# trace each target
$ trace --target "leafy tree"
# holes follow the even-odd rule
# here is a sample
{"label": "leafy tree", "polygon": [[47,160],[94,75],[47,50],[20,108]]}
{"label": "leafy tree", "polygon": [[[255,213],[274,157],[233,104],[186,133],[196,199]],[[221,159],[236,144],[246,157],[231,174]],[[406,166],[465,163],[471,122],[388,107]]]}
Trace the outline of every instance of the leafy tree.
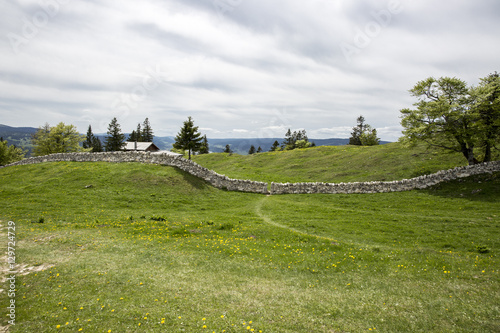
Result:
{"label": "leafy tree", "polygon": [[500,139],[499,127],[500,123],[499,101],[500,95],[499,79],[493,74],[484,79],[477,88],[469,88],[465,82],[457,78],[444,77],[437,79],[431,77],[418,83],[410,90],[411,94],[420,100],[413,105],[417,108],[413,110],[407,108],[401,110],[401,123],[404,128],[402,141],[407,143],[426,142],[428,145],[462,153],[470,165],[475,164],[482,161],[487,161],[491,159],[492,153]]}
{"label": "leafy tree", "polygon": [[[153,131],[149,122],[149,120],[150,119],[146,118],[143,123],[142,127],[142,131],[139,135],[141,143],[142,142],[153,142],[154,134],[153,136]],[[138,128],[139,130],[139,125]]]}
{"label": "leafy tree", "polygon": [[251,145],[251,146],[248,152],[249,155],[254,154],[256,153],[256,149],[255,149],[254,145]]}
{"label": "leafy tree", "polygon": [[121,150],[124,145],[125,136],[121,131],[120,125],[119,125],[116,117],[114,117],[111,122],[108,126],[108,130],[107,133],[108,135],[105,140],[105,147],[106,151],[117,151]]}
{"label": "leafy tree", "polygon": [[487,162],[492,160],[493,150],[499,150],[496,146],[500,137],[500,75],[496,72],[482,79],[479,86],[471,89],[472,106],[476,120],[474,123],[477,127],[476,133],[479,135],[478,142],[483,151],[483,161]]}
{"label": "leafy tree", "polygon": [[19,161],[23,159],[26,153],[25,151],[12,145],[9,146],[7,141],[4,141],[1,137],[0,144],[0,166],[6,165],[15,162]]}
{"label": "leafy tree", "polygon": [[56,153],[64,153],[84,151],[88,151],[91,149],[86,149],[79,145],[85,140],[85,136],[79,134],[75,126],[73,125],[66,125],[62,122],[51,128],[49,124],[46,124],[35,133],[32,138],[32,142],[34,146],[33,151],[34,156],[41,156]]}
{"label": "leafy tree", "polygon": [[204,135],[203,138],[199,152],[199,154],[208,154],[209,152],[209,146],[208,141],[206,135]]}
{"label": "leafy tree", "polygon": [[370,125],[366,125],[364,130],[361,134],[359,138],[360,141],[362,146],[369,146],[378,145],[380,144],[380,140],[377,136],[377,130],[372,128],[371,127]]}
{"label": "leafy tree", "polygon": [[91,125],[89,125],[85,140],[83,143],[83,148],[89,149],[93,152],[101,152],[102,150],[102,145],[99,138],[95,136],[94,135],[92,131]]}
{"label": "leafy tree", "polygon": [[304,148],[308,148],[312,146],[312,143],[306,140],[302,139],[296,141],[294,146],[299,149]]}
{"label": "leafy tree", "polygon": [[177,135],[175,139],[175,143],[173,145],[174,148],[179,149],[188,150],[189,158],[191,160],[191,152],[196,152],[200,150],[202,138],[201,137],[201,133],[198,132],[198,126],[194,126],[194,123],[191,117],[188,117],[188,120],[183,123],[183,126],[180,131]]}
{"label": "leafy tree", "polygon": [[376,129],[374,129],[369,125],[365,123],[365,119],[361,114],[357,119],[357,125],[352,128],[351,136],[349,139],[349,144],[352,145],[368,146],[377,145],[380,143],[380,139],[377,137],[377,133]]}
{"label": "leafy tree", "polygon": [[276,151],[280,150],[280,145],[278,141],[276,140],[273,144],[270,149],[270,151]]}
{"label": "leafy tree", "polygon": [[357,124],[356,126],[352,128],[351,136],[349,139],[349,144],[352,145],[362,145],[361,140],[361,136],[363,132],[365,132],[366,127],[365,123],[365,119],[361,114],[357,119]]}
{"label": "leafy tree", "polygon": [[225,147],[224,151],[222,152],[225,153],[231,154],[233,153],[231,149],[229,144],[228,143]]}
{"label": "leafy tree", "polygon": [[49,137],[50,132],[51,128],[49,124],[46,123],[38,129],[37,132],[32,135],[31,141],[34,146],[32,152],[34,156],[40,156],[47,155],[53,153],[53,148],[51,147],[51,143]]}
{"label": "leafy tree", "polygon": [[[282,144],[282,149],[287,150],[292,150],[296,148],[307,148],[311,146],[311,144],[308,140],[308,138],[305,130],[298,131],[294,131],[293,134],[289,128],[286,134],[285,133],[285,138]],[[299,146],[296,144],[299,143]]]}

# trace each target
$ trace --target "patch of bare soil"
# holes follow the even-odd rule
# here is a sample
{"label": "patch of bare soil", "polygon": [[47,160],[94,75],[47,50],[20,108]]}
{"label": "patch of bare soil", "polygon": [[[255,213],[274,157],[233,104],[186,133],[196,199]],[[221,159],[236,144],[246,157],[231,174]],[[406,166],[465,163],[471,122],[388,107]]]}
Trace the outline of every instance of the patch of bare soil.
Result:
{"label": "patch of bare soil", "polygon": [[[0,221],[0,237],[1,253],[3,254],[0,258],[0,279],[1,287],[5,286],[6,279],[8,274],[16,274],[16,276],[29,274],[33,272],[38,272],[54,266],[49,264],[45,264],[34,266],[30,266],[26,264],[22,264],[16,263],[15,270],[16,271],[12,271],[8,263],[7,248],[7,237],[6,230],[4,226],[2,221]],[[0,333],[5,333],[9,332],[10,325],[4,326],[0,326]],[[6,292],[5,290],[0,288],[0,293]],[[0,315],[2,315],[1,311]]]}

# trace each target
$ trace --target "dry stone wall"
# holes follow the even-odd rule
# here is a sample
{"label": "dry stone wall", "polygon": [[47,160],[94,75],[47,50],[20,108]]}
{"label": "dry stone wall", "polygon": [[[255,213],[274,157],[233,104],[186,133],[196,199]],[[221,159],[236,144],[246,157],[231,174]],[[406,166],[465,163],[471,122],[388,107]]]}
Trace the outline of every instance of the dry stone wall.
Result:
{"label": "dry stone wall", "polygon": [[333,183],[271,183],[271,194],[302,194],[315,193],[336,194],[341,193],[345,194],[394,192],[407,191],[417,189],[424,189],[442,182],[475,175],[500,171],[500,160],[494,162],[484,163],[471,166],[458,167],[453,169],[440,171],[436,173],[419,177],[397,181],[381,182],[383,181],[373,182]]}
{"label": "dry stone wall", "polygon": [[180,169],[192,175],[203,179],[216,188],[225,189],[232,191],[237,191],[259,193],[268,193],[267,187],[267,183],[243,180],[232,179],[205,168],[194,162],[186,159],[180,156],[163,153],[135,152],[104,152],[102,153],[62,153],[30,158],[11,164],[8,166],[19,165],[23,165],[50,162],[68,161],[69,162],[111,162],[115,163],[134,162],[172,166]]}
{"label": "dry stone wall", "polygon": [[268,183],[246,180],[232,179],[205,168],[192,161],[179,156],[162,153],[136,152],[104,152],[102,153],[64,153],[30,158],[8,165],[10,166],[62,161],[81,162],[111,162],[115,163],[128,162],[134,162],[172,166],[205,180],[214,187],[231,191],[236,191],[266,194],[306,194],[319,193],[332,194],[341,193],[345,194],[395,192],[427,188],[442,182],[475,175],[500,171],[500,161],[497,161],[469,166],[460,167],[410,179],[405,179],[398,181],[380,182],[326,183],[317,182],[299,183],[271,183],[271,189],[268,193]]}

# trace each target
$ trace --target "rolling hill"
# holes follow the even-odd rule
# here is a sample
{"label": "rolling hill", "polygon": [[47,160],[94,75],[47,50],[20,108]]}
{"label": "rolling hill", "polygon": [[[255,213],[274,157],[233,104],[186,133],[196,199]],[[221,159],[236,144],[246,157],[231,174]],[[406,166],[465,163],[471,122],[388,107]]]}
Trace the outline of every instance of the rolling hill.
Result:
{"label": "rolling hill", "polygon": [[193,160],[199,164],[231,178],[244,179],[267,182],[343,182],[366,181],[388,181],[414,177],[460,166],[467,165],[466,161],[461,154],[444,152],[440,150],[427,149],[423,146],[408,148],[399,143],[390,143],[382,145],[369,147],[355,146],[321,146],[305,149],[300,149],[289,151],[269,152],[250,155],[231,155],[223,153],[193,156]]}

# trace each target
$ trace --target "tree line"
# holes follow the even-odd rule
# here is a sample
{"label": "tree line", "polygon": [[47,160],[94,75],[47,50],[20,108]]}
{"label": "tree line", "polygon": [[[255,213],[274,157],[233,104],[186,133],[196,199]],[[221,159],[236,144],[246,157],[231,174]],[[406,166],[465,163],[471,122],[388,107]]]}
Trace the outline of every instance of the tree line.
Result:
{"label": "tree line", "polygon": [[[148,118],[138,124],[136,129],[126,138],[116,117],[114,117],[108,126],[107,133],[103,143],[98,137],[94,135],[90,124],[85,136],[79,134],[75,125],[67,125],[62,122],[52,127],[47,123],[43,126],[32,136],[33,156],[42,156],[56,153],[118,151],[122,150],[126,142],[153,142],[154,136],[152,128]],[[209,147],[207,137],[199,132],[199,127],[195,126],[192,118],[188,117],[176,136],[172,151],[183,153],[187,151],[189,160],[192,154],[209,154]],[[270,151],[290,150],[304,148],[314,147],[316,143],[310,142],[305,129],[292,132],[289,128],[281,145],[277,140],[270,148]],[[0,144],[0,165],[4,165],[24,158],[25,153],[22,149],[10,146],[2,140]],[[364,119],[361,115],[358,119],[358,125],[353,128],[353,138],[362,137],[371,126],[364,124]],[[256,148],[252,145],[247,154],[261,153],[263,151],[261,147]],[[367,144],[368,141],[364,140],[353,141],[352,144]],[[232,153],[230,145],[226,145],[224,153]]]}
{"label": "tree line", "polygon": [[[478,86],[470,86],[464,81],[454,77],[428,78],[418,82],[409,90],[410,94],[418,99],[414,109],[406,108],[400,110],[401,125],[404,129],[400,141],[408,146],[423,142],[427,145],[461,153],[470,165],[482,162],[487,162],[499,157],[500,131],[500,74],[495,72],[481,79]],[[108,127],[107,135],[103,143],[93,134],[90,124],[86,136],[80,135],[75,126],[61,123],[53,127],[46,123],[32,136],[33,154],[37,156],[55,153],[87,151],[93,152],[122,150],[125,143],[125,137],[115,116]],[[187,150],[189,160],[194,153],[205,154],[210,152],[206,135],[202,136],[192,118],[188,117],[175,138],[174,150],[183,153]],[[381,142],[377,135],[377,131],[365,122],[365,118],[361,115],[357,119],[357,124],[352,129],[349,145],[377,145]],[[292,132],[289,128],[281,144],[276,139],[269,151],[289,150],[314,147],[314,142],[310,142],[305,129]],[[0,138],[0,165],[8,164],[24,158],[26,152],[14,146],[9,146],[7,142]],[[129,135],[127,141],[152,142],[154,137],[148,118]],[[262,147],[251,146],[248,153],[252,154],[262,152]],[[224,153],[232,153],[230,145],[226,145]]]}

